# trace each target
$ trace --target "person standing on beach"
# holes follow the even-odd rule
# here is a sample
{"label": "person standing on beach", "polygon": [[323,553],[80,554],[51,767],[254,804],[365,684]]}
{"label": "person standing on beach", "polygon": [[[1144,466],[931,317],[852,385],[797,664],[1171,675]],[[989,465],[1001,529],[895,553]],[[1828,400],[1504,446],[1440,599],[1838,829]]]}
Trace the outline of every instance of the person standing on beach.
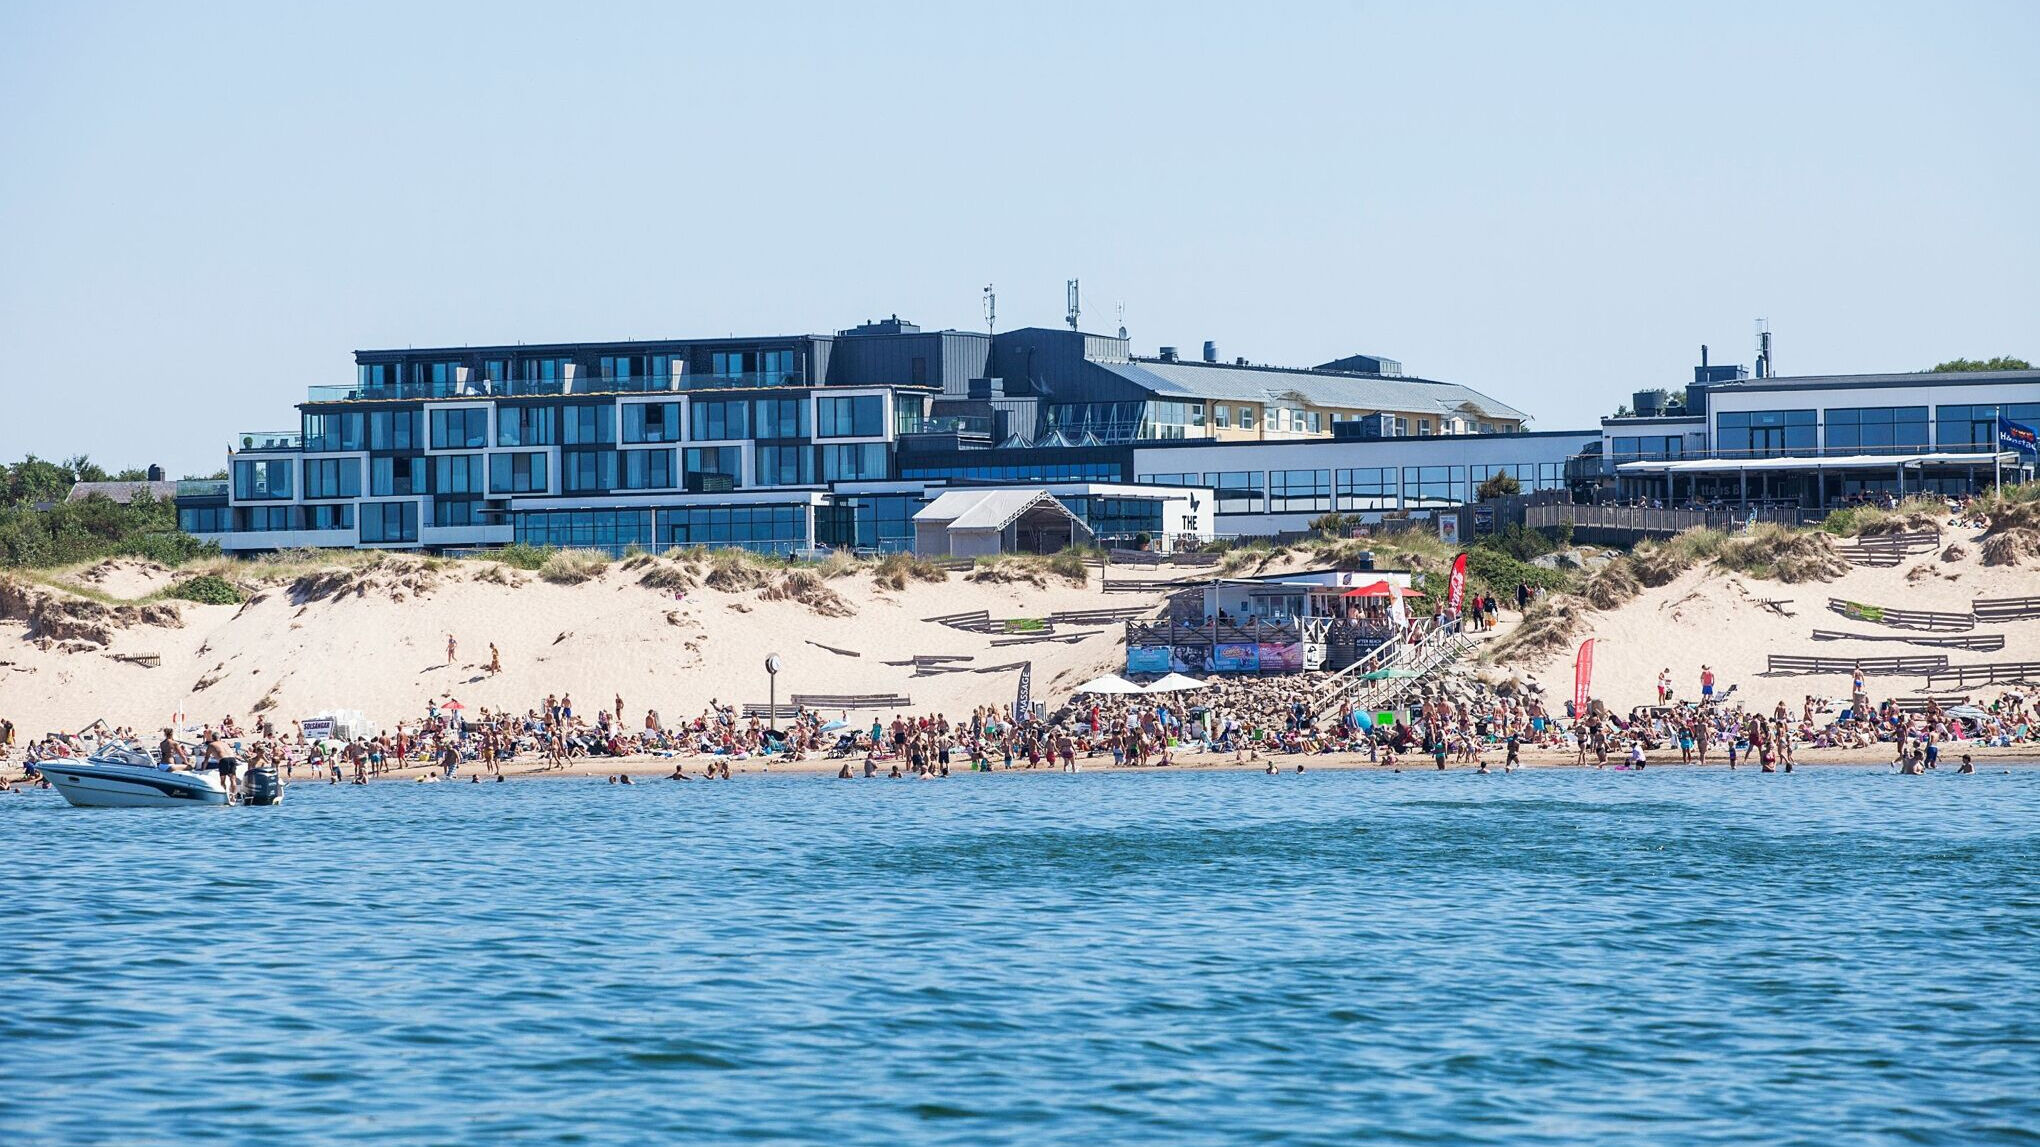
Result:
{"label": "person standing on beach", "polygon": [[490,658],[488,672],[492,675],[500,674],[501,670],[499,651],[495,643],[491,642],[489,646]]}
{"label": "person standing on beach", "polygon": [[1715,684],[1715,675],[1710,666],[1703,664],[1700,677],[1702,702],[1704,704],[1710,703],[1713,699]]}
{"label": "person standing on beach", "polygon": [[457,643],[455,637],[450,633],[447,638],[447,665],[451,666],[456,662],[457,652]]}

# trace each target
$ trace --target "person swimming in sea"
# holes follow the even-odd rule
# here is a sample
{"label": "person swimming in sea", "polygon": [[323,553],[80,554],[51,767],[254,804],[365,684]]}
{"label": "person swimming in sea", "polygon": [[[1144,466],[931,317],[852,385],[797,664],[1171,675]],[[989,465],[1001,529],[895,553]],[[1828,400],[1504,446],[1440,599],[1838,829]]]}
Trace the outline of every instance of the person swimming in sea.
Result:
{"label": "person swimming in sea", "polygon": [[1975,770],[1972,759],[1971,754],[1965,753],[1961,757],[1961,763],[1958,769],[1956,770],[1958,774],[1973,774]]}

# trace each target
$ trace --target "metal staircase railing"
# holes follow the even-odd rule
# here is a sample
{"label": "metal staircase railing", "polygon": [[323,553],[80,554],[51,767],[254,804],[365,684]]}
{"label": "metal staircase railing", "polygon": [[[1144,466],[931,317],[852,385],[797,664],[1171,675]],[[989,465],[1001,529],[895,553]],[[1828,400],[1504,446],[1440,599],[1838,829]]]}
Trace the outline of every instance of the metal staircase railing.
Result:
{"label": "metal staircase railing", "polygon": [[[1335,714],[1338,707],[1344,704],[1354,711],[1375,712],[1390,706],[1406,692],[1446,665],[1458,659],[1474,647],[1472,642],[1461,634],[1459,621],[1453,620],[1436,625],[1419,642],[1394,641],[1386,643],[1362,661],[1374,663],[1343,684],[1358,686],[1354,689],[1334,688],[1320,698],[1319,715],[1321,719]],[[1391,677],[1373,681],[1360,680],[1368,674],[1390,668],[1407,670],[1410,675]]]}

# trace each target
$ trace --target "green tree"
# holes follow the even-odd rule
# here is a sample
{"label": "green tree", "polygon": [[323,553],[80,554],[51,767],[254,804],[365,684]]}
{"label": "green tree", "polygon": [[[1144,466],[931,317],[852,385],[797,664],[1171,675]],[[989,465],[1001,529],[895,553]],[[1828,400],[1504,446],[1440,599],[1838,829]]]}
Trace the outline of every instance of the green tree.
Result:
{"label": "green tree", "polygon": [[1476,490],[1476,500],[1487,501],[1518,495],[1521,491],[1520,481],[1511,473],[1505,471],[1493,474],[1481,483]]}
{"label": "green tree", "polygon": [[1930,369],[1930,373],[1999,371],[2032,369],[2031,364],[2024,359],[2003,355],[1985,360],[1975,360],[1960,358],[1939,363]]}

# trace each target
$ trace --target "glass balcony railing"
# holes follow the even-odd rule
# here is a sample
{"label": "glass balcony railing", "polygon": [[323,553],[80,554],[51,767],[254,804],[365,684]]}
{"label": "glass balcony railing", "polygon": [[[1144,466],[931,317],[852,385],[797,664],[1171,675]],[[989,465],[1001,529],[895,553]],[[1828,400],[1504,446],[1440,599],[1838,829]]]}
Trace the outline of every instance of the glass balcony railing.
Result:
{"label": "glass balcony railing", "polygon": [[285,430],[281,431],[243,431],[235,435],[236,449],[243,452],[256,451],[299,451],[302,447],[302,435],[300,430]]}
{"label": "glass balcony railing", "polygon": [[225,479],[187,479],[176,482],[175,497],[180,499],[189,498],[212,497],[226,498],[229,491],[229,482]]}
{"label": "glass balcony railing", "polygon": [[717,389],[763,388],[808,385],[798,375],[786,372],[752,372],[726,375],[692,374],[673,376],[618,378],[587,376],[571,379],[472,380],[458,383],[418,382],[381,385],[315,386],[307,387],[307,402],[356,402],[406,400],[451,400],[500,397],[651,393]]}

